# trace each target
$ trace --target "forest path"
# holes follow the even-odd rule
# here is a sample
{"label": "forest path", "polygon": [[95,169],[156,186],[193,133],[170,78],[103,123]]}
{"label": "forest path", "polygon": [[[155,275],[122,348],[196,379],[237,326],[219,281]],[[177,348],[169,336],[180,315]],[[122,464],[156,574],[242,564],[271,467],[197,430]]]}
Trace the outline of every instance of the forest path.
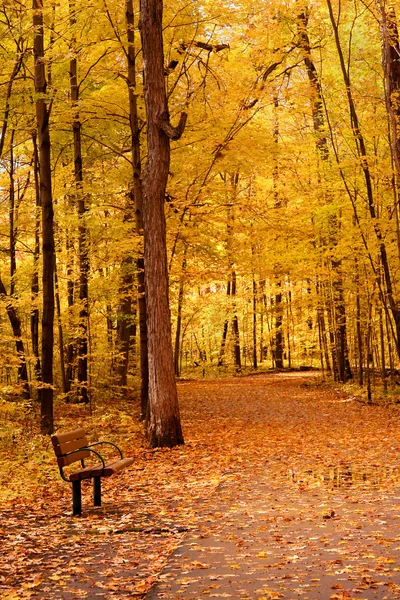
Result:
{"label": "forest path", "polygon": [[400,598],[400,475],[398,409],[363,405],[347,397],[314,385],[309,375],[293,373],[252,377],[229,381],[189,385],[192,401],[197,395],[198,418],[208,432],[226,430],[235,438],[235,444],[221,445],[218,452],[232,452],[232,468],[207,505],[197,528],[189,533],[167,563],[157,585],[146,595],[146,600],[192,600],[204,597],[270,600],[277,598],[319,600],[350,598],[369,599]]}
{"label": "forest path", "polygon": [[305,599],[400,598],[400,458],[400,406],[366,406],[345,394],[324,386],[315,373],[269,373],[256,376],[182,382],[178,384],[185,445],[173,449],[149,450],[129,405],[102,405],[91,418],[84,406],[60,405],[58,423],[65,430],[81,425],[121,444],[125,454],[136,457],[133,467],[103,482],[103,508],[92,508],[90,481],[83,488],[83,515],[78,519],[71,516],[71,489],[59,477],[48,437],[37,443],[35,455],[40,451],[40,478],[29,461],[32,451],[22,434],[0,459],[0,483],[14,486],[22,473],[25,478],[12,495],[0,505],[0,600],[36,598],[43,600],[126,600],[130,598],[189,600],[196,598]]}

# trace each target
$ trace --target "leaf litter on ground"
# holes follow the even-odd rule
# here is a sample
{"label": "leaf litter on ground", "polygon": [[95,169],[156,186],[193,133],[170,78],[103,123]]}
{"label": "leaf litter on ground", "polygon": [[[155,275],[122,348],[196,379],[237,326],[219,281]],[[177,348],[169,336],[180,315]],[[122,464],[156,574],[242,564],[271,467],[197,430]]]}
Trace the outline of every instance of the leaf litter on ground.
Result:
{"label": "leaf litter on ground", "polygon": [[[92,508],[90,482],[84,485],[82,518],[71,517],[71,487],[60,479],[48,438],[41,437],[27,417],[15,417],[12,435],[2,436],[0,448],[1,526],[0,600],[25,598],[68,599],[79,598],[142,598],[158,582],[168,581],[163,568],[168,558],[185,538],[194,540],[234,529],[237,524],[260,531],[265,542],[260,545],[245,535],[232,541],[242,562],[230,562],[230,573],[239,573],[245,563],[248,578],[259,576],[258,569],[249,566],[255,555],[263,570],[275,570],[283,577],[257,588],[260,598],[284,597],[289,581],[304,599],[321,584],[304,565],[304,558],[314,546],[322,546],[329,559],[325,565],[337,578],[327,597],[400,598],[400,581],[398,557],[400,508],[398,499],[400,432],[398,407],[369,406],[349,401],[339,392],[312,383],[314,375],[293,373],[182,383],[178,386],[186,445],[172,449],[152,450],[146,446],[134,406],[98,407],[91,417],[85,407],[74,405],[60,406],[57,422],[61,431],[82,425],[93,439],[110,439],[121,446],[126,456],[135,456],[134,466],[119,476],[103,480],[103,507]],[[197,586],[214,567],[211,561],[199,553],[183,568],[192,584],[184,584],[184,600],[191,598],[190,585]],[[265,486],[255,514],[246,514],[249,493],[257,479]],[[225,577],[205,587],[207,595],[231,597]],[[361,562],[352,564],[357,581],[349,586],[347,566],[356,555]],[[365,539],[355,535],[368,524],[372,533]],[[278,564],[270,567],[271,547]],[[378,589],[381,596],[359,595]],[[376,544],[383,552],[376,553]]]}

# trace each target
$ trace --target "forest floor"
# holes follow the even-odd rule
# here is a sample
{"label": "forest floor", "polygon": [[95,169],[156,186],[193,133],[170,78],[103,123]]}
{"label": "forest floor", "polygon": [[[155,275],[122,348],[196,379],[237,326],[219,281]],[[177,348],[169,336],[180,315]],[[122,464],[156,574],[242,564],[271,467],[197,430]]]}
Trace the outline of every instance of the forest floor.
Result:
{"label": "forest floor", "polygon": [[148,450],[132,406],[98,406],[91,416],[85,406],[59,405],[57,420],[60,431],[83,425],[90,435],[118,442],[127,456],[135,456],[134,465],[119,476],[103,480],[103,507],[92,507],[90,482],[84,486],[82,517],[71,517],[71,487],[59,478],[49,438],[38,436],[32,416],[2,403],[0,410],[3,427],[0,431],[0,600],[35,598],[50,600],[121,600],[131,598],[190,600],[201,597],[255,599],[391,599],[400,598],[400,405],[365,405],[352,396],[324,385],[313,373],[282,373],[216,380],[181,382],[179,389],[185,445],[171,450]]}

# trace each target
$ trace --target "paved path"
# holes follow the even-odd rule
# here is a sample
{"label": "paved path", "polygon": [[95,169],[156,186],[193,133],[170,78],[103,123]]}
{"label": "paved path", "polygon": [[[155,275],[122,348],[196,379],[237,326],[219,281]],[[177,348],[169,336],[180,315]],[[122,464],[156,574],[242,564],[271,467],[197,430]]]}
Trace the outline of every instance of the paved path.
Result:
{"label": "paved path", "polygon": [[[400,502],[399,469],[379,455],[379,443],[370,456],[377,458],[376,464],[364,463],[362,455],[349,451],[354,441],[345,430],[343,440],[338,438],[338,432],[346,428],[346,415],[352,413],[352,427],[358,429],[368,425],[358,404],[347,409],[340,399],[336,398],[337,406],[313,412],[310,395],[298,385],[296,402],[305,403],[295,417],[304,429],[291,452],[306,434],[313,418],[322,419],[320,424],[314,422],[313,427],[320,434],[319,447],[311,448],[309,439],[291,463],[290,457],[272,456],[236,467],[217,489],[212,501],[205,505],[201,525],[190,532],[169,560],[156,585],[146,596],[146,600],[188,600],[204,598],[229,598],[259,600],[272,600],[277,598],[313,600],[341,600],[346,598],[392,600],[400,598]],[[326,439],[326,448],[331,444],[336,444],[341,447],[337,465],[328,466],[321,455],[321,440]],[[285,401],[274,405],[275,420],[289,423]],[[319,390],[314,393],[323,402],[324,394]],[[286,445],[284,440],[281,446],[284,453]]]}
{"label": "paved path", "polygon": [[373,490],[336,490],[327,497],[326,490],[317,488],[302,492],[294,505],[290,493],[285,497],[285,485],[276,485],[266,476],[256,472],[254,477],[247,475],[239,476],[220,488],[215,497],[215,512],[206,514],[202,526],[189,534],[171,558],[161,576],[159,584],[146,596],[146,600],[170,599],[185,600],[204,598],[234,598],[249,599],[302,598],[310,600],[337,598],[393,599],[400,598],[400,568],[393,572],[393,562],[399,565],[400,553],[400,493],[393,492],[386,494]]}

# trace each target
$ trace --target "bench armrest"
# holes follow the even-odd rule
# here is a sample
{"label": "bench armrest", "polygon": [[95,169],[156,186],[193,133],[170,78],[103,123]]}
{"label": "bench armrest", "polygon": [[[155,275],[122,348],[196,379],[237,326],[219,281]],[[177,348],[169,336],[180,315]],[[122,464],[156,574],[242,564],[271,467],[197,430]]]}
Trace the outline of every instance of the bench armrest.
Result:
{"label": "bench armrest", "polygon": [[99,442],[98,442],[88,445],[87,448],[90,449],[94,446],[103,444],[107,444],[112,446],[117,449],[122,460],[123,456],[122,452],[119,447],[115,444],[111,442],[105,441],[101,441]]}
{"label": "bench armrest", "polygon": [[[100,460],[104,470],[105,466],[105,462],[103,457],[96,451],[90,448],[90,446],[85,446],[78,449],[65,453],[63,456],[68,456],[82,451],[83,450],[87,450],[95,454]],[[63,467],[59,466],[60,473],[63,480],[70,482],[70,480],[66,478],[63,472]],[[83,465],[83,459],[81,462],[82,462]]]}

